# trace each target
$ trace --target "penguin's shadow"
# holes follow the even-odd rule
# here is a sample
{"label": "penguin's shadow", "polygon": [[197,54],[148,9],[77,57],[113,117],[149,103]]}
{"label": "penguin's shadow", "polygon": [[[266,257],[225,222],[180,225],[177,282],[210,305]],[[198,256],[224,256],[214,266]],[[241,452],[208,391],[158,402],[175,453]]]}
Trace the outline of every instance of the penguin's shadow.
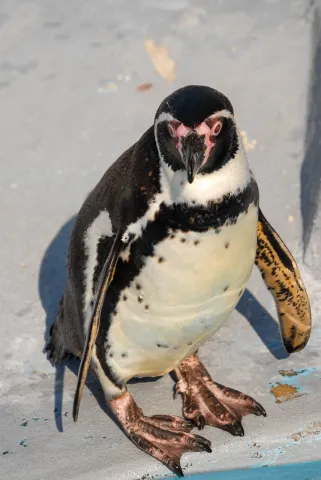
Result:
{"label": "penguin's shadow", "polygon": [[[68,244],[73,224],[76,217],[74,216],[62,226],[46,250],[41,263],[38,286],[40,298],[44,309],[46,313],[46,321],[44,337],[45,344],[47,342],[50,328],[56,317],[58,305],[64,290],[66,279],[66,263]],[[237,306],[237,310],[245,317],[271,353],[277,360],[289,357],[284,348],[280,336],[278,324],[274,319],[247,289]],[[79,365],[79,360],[73,359],[67,362],[64,362],[56,367],[55,388],[55,406],[54,410],[56,419],[56,424],[59,431],[63,431],[62,420],[64,415],[63,410],[63,394],[65,369],[67,368],[77,376]],[[107,406],[101,389],[99,383],[93,375],[89,373],[86,383],[87,386],[103,410],[113,419],[112,415]],[[143,379],[133,380],[129,383],[146,382],[152,382],[158,379]]]}
{"label": "penguin's shadow", "polygon": [[[54,321],[57,313],[57,308],[63,293],[66,281],[66,264],[68,244],[73,224],[76,217],[74,216],[62,226],[46,250],[41,263],[38,285],[40,298],[44,309],[46,313],[46,322],[44,336],[45,346],[48,340],[50,328]],[[63,412],[63,401],[64,379],[66,367],[77,377],[79,365],[79,360],[73,357],[71,360],[63,362],[56,366],[55,382],[54,389],[54,411],[56,424],[58,431],[63,432],[63,416],[67,416],[68,412]],[[90,371],[86,381],[86,385],[101,407],[109,417],[113,418],[112,413],[108,410],[101,387],[96,378]]]}

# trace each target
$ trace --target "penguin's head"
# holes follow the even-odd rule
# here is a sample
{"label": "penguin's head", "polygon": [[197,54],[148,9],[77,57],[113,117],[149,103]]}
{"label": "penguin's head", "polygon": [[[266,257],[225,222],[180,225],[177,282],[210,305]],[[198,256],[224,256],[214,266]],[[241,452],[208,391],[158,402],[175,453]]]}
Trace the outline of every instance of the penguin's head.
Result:
{"label": "penguin's head", "polygon": [[154,123],[155,135],[159,155],[174,171],[186,169],[188,182],[192,183],[196,175],[205,175],[219,169],[236,155],[238,148],[238,138],[236,126],[234,120],[234,111],[229,99],[221,93],[209,87],[191,85],[176,90],[163,101],[157,110]]}

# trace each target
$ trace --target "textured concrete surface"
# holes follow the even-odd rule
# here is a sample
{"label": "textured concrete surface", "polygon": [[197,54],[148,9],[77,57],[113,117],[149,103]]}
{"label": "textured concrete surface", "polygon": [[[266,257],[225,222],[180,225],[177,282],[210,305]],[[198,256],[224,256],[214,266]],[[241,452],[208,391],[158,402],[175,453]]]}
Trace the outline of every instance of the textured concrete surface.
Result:
{"label": "textured concrete surface", "polygon": [[[186,474],[200,472],[321,459],[321,428],[320,397],[321,390],[320,239],[321,218],[318,208],[320,184],[321,83],[320,26],[318,4],[307,0],[201,0],[197,2],[186,0],[95,1],[73,0],[2,0],[0,4],[0,166],[1,216],[0,268],[1,343],[0,354],[0,462],[1,478],[37,480],[80,480],[160,478],[169,473],[164,467],[134,447],[109,418],[98,383],[91,377],[87,383],[77,425],[70,418],[78,364],[73,361],[55,372],[42,353],[46,332],[54,317],[57,304],[64,286],[66,246],[73,218],[85,197],[112,161],[150,126],[156,109],[163,98],[177,87],[192,83],[208,84],[226,93],[233,103],[240,128],[247,133],[250,163],[260,186],[262,209],[297,258],[312,304],[314,327],[310,342],[303,352],[288,357],[281,344],[273,300],[255,270],[246,293],[225,327],[200,352],[206,365],[216,380],[252,395],[266,407],[268,418],[247,417],[244,421],[245,438],[234,438],[216,429],[206,428],[203,434],[212,441],[213,454],[187,454],[182,461]],[[132,384],[130,390],[147,414],[181,412],[181,399],[172,400],[173,381],[168,376],[159,380]],[[144,48],[146,38],[166,47],[176,64],[176,77],[172,85],[158,74]],[[280,384],[285,384],[290,397],[279,403]],[[138,93],[137,86],[147,82],[153,83],[151,89]]]}

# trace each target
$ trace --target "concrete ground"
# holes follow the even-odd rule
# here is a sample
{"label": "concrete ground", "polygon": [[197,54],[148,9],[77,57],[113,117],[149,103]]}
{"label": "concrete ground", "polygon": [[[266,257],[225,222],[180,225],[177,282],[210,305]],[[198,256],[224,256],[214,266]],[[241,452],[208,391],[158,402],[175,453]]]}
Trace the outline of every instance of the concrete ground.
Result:
{"label": "concrete ground", "polygon": [[[321,459],[321,423],[320,400],[321,388],[320,239],[321,215],[318,209],[321,169],[320,157],[321,83],[320,11],[318,2],[303,0],[135,0],[67,0],[1,0],[0,7],[0,188],[1,193],[0,248],[0,304],[1,308],[0,389],[0,478],[23,480],[80,480],[161,478],[169,473],[163,466],[135,448],[109,418],[98,383],[91,377],[84,392],[78,423],[74,424],[71,418],[72,401],[76,383],[77,362],[71,362],[55,371],[42,352],[45,337],[64,286],[66,246],[73,219],[87,194],[110,164],[151,125],[156,108],[165,96],[178,87],[194,83],[208,84],[224,92],[231,100],[249,152],[249,160],[260,187],[262,210],[295,255],[311,300],[314,326],[310,342],[303,352],[288,356],[282,346],[273,299],[266,290],[256,269],[237,309],[216,337],[202,349],[201,356],[212,375],[219,381],[252,395],[266,407],[268,418],[247,417],[244,421],[245,438],[235,438],[217,429],[205,428],[204,435],[212,441],[213,454],[188,454],[181,459],[186,475],[200,472],[269,465]],[[172,400],[173,381],[168,376],[159,380],[132,384],[130,390],[146,414],[181,413],[181,399]],[[155,68],[159,45],[164,47],[161,65]],[[278,396],[283,387],[289,394],[285,397]]]}

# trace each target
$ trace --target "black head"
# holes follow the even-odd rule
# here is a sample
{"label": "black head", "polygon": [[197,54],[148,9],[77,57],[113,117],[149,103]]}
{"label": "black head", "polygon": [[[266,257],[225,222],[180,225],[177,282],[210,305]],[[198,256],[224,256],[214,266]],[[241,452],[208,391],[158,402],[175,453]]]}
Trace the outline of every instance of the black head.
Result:
{"label": "black head", "polygon": [[233,108],[227,97],[218,91],[206,86],[196,86],[190,85],[175,91],[162,102],[156,113],[155,120],[155,135],[160,154],[164,160],[174,171],[186,169],[188,180],[191,184],[197,174],[207,174],[219,169],[235,155],[238,149],[238,140]]}

